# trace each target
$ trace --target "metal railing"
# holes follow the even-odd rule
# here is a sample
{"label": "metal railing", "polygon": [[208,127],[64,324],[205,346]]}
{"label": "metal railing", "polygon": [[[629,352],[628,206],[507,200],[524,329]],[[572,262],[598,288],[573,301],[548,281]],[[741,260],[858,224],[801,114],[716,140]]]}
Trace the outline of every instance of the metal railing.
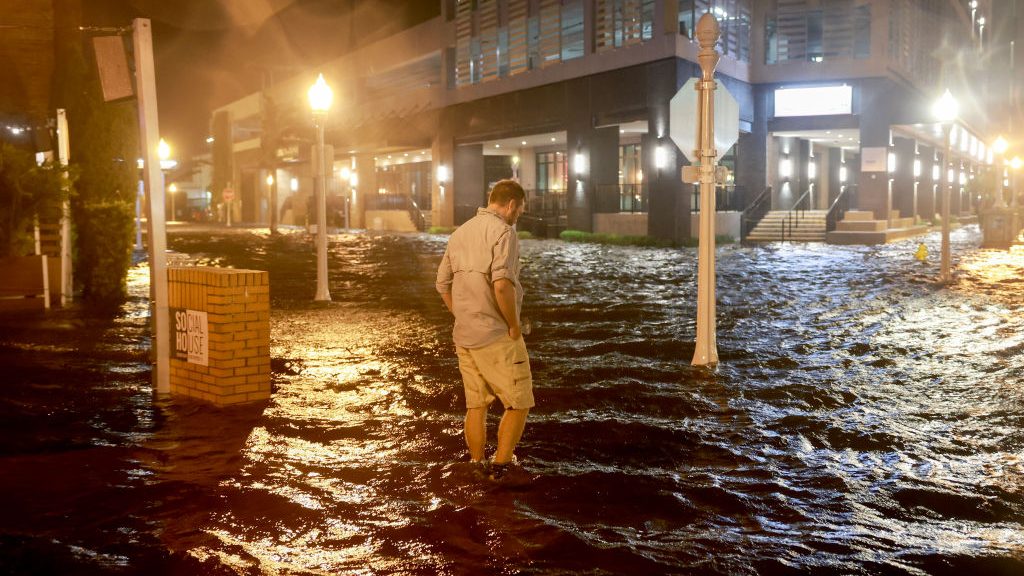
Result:
{"label": "metal railing", "polygon": [[789,230],[789,237],[793,237],[794,230],[798,227],[808,208],[804,206],[808,204],[812,188],[808,188],[797,200],[789,210],[782,221],[781,232],[781,241],[785,241],[787,236],[787,225]]}
{"label": "metal railing", "polygon": [[759,194],[757,198],[742,211],[740,219],[741,223],[741,241],[746,239],[750,233],[770,210],[771,206],[772,192],[772,187],[768,186]]}
{"label": "metal railing", "polygon": [[649,198],[647,184],[599,184],[595,186],[596,198],[595,213],[646,213],[649,209]]}
{"label": "metal railing", "polygon": [[840,194],[834,199],[828,210],[826,217],[826,232],[834,231],[837,227],[838,222],[841,221],[850,205],[850,199],[855,193],[855,187],[851,186],[844,186],[841,190]]}
{"label": "metal railing", "polygon": [[426,222],[422,212],[416,202],[409,196],[402,194],[378,194],[380,195],[370,196],[367,200],[367,209],[372,210],[404,210],[408,212],[411,219],[417,230],[423,231],[426,227]]}
{"label": "metal railing", "polygon": [[[742,207],[740,205],[744,196],[743,187],[732,185],[727,186],[716,186],[715,191],[715,207],[716,211],[740,211]],[[700,212],[700,187],[695,184],[691,198],[691,212]]]}
{"label": "metal railing", "polygon": [[541,219],[552,219],[561,217],[566,215],[567,211],[567,197],[565,191],[539,190],[526,190],[526,202],[527,204],[526,213]]}

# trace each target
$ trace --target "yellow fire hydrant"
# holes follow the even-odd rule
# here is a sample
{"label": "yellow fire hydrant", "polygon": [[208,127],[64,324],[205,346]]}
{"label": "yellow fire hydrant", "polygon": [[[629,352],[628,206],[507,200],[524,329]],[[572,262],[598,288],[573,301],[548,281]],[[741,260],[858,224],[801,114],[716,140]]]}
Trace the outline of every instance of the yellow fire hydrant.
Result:
{"label": "yellow fire hydrant", "polygon": [[928,249],[924,243],[919,243],[916,252],[914,256],[918,261],[923,262],[927,261],[928,255]]}

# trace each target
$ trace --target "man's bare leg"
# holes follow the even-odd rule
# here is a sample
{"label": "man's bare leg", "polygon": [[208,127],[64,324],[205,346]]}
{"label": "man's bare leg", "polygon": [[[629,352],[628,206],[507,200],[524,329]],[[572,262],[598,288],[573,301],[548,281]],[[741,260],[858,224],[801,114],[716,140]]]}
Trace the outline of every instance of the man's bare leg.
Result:
{"label": "man's bare leg", "polygon": [[467,409],[464,425],[464,431],[466,443],[470,454],[471,460],[476,462],[482,461],[485,455],[487,406]]}
{"label": "man's bare leg", "polygon": [[524,409],[506,409],[500,422],[498,430],[498,443],[497,450],[493,458],[493,462],[497,464],[504,464],[511,461],[515,448],[519,441],[524,430],[529,408]]}

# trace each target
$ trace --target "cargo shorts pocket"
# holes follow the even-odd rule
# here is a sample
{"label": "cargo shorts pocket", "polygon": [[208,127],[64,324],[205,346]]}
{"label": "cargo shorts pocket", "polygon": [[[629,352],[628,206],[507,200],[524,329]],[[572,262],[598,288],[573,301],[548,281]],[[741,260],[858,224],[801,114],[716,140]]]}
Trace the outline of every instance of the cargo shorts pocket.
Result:
{"label": "cargo shorts pocket", "polygon": [[528,354],[524,340],[521,338],[513,343],[512,376],[517,386],[527,383],[532,384],[532,376]]}

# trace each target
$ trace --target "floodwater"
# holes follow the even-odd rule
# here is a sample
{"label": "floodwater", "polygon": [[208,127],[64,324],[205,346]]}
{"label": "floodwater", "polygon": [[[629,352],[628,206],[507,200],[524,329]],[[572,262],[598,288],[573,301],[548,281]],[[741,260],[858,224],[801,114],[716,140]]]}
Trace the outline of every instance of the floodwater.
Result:
{"label": "floodwater", "polygon": [[45,321],[0,319],[0,358],[4,371],[0,410],[0,573],[29,574],[1022,574],[1024,562],[1024,251],[980,251],[976,226],[952,234],[956,280],[948,287],[937,287],[938,233],[922,238],[933,256],[924,264],[913,259],[918,239],[877,247],[776,244],[760,247],[724,246],[718,252],[718,343],[721,362],[716,371],[692,368],[696,250],[616,247],[533,240],[522,242],[525,310],[535,328],[528,338],[538,399],[517,454],[524,467],[509,484],[494,485],[477,477],[463,457],[461,384],[450,339],[450,318],[432,286],[446,236],[337,234],[330,246],[332,304],[314,305],[315,247],[302,232],[270,237],[265,230],[174,231],[169,245],[190,263],[270,270],[273,392],[270,402],[224,410],[181,399],[153,399],[149,382],[145,266],[132,271],[132,298],[115,318],[88,317],[81,309],[50,312]]}

